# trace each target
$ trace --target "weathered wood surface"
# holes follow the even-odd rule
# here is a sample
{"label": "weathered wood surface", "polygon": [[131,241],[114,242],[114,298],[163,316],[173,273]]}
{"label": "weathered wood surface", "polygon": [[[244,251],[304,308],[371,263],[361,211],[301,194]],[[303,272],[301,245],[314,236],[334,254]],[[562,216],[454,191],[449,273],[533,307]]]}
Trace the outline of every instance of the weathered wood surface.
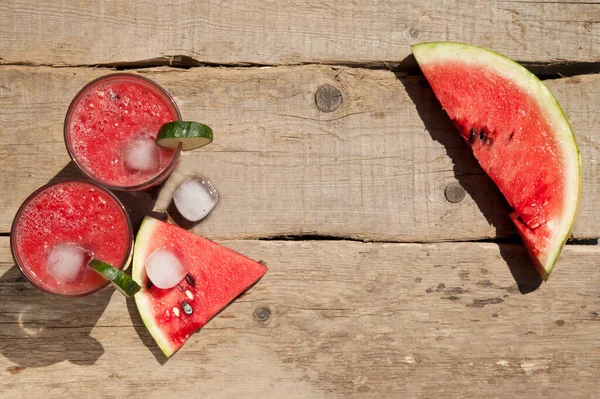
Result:
{"label": "weathered wood surface", "polygon": [[[124,391],[136,397],[175,397],[347,398],[516,397],[539,398],[599,398],[597,383],[600,373],[600,290],[597,246],[567,246],[551,281],[526,295],[521,294],[512,272],[524,291],[537,286],[524,251],[519,246],[479,243],[393,244],[322,241],[289,242],[275,241],[228,241],[223,244],[266,262],[271,269],[261,281],[208,324],[165,364],[142,324],[133,304],[111,290],[86,299],[70,300],[39,293],[22,279],[11,260],[6,236],[0,240],[0,382],[2,397],[89,397],[121,397]],[[257,309],[271,313],[264,322],[254,317]]]}
{"label": "weathered wood surface", "polygon": [[[600,377],[600,275],[598,246],[566,246],[550,282],[541,285],[521,245],[461,242],[515,234],[506,214],[509,208],[459,138],[422,78],[357,67],[364,66],[417,72],[409,45],[426,41],[455,40],[489,47],[545,73],[589,71],[600,66],[600,5],[593,1],[370,1],[187,1],[42,1],[10,0],[0,3],[0,233],[7,234],[15,211],[28,194],[48,181],[81,176],[68,159],[62,136],[64,114],[73,96],[85,83],[112,70],[76,67],[83,65],[270,65],[274,68],[158,68],[135,71],[156,80],[174,95],[186,119],[205,121],[215,129],[215,143],[187,154],[164,186],[149,192],[120,194],[136,221],[149,212],[177,217],[169,201],[179,182],[197,172],[212,180],[222,196],[213,214],[193,230],[270,265],[267,275],[198,333],[174,357],[166,362],[143,326],[134,304],[109,290],[88,298],[73,300],[41,294],[25,281],[10,258],[9,237],[0,237],[0,397],[132,397],[391,398],[461,397],[600,398],[597,382]],[[574,237],[599,238],[600,74],[546,81],[573,125],[584,158],[584,193]],[[253,239],[285,235],[315,235],[406,243],[363,243],[348,241],[266,241]]]}
{"label": "weathered wood surface", "polygon": [[[399,77],[388,71],[318,66],[268,68],[194,68],[190,70],[146,69],[139,71],[166,87],[176,98],[185,119],[205,121],[215,129],[215,141],[210,146],[184,154],[181,163],[160,191],[121,195],[138,220],[143,213],[168,210],[173,191],[189,174],[201,173],[214,182],[222,197],[213,214],[194,230],[217,239],[231,239],[313,234],[370,240],[413,241],[468,240],[514,235],[514,230],[506,215],[509,209],[501,195],[479,167],[421,77]],[[0,169],[12,171],[0,175],[0,185],[6,194],[0,197],[0,231],[8,233],[13,215],[29,193],[57,176],[62,178],[78,176],[64,148],[62,131],[65,112],[75,93],[88,81],[111,71],[106,69],[0,66]],[[600,74],[547,81],[573,125],[584,158],[584,193],[574,236],[579,238],[600,236],[599,204],[600,190],[599,179],[600,97]],[[322,112],[315,103],[315,91],[327,84],[339,89],[343,101],[333,112]],[[463,186],[468,193],[460,202],[449,201],[447,187]]]}
{"label": "weathered wood surface", "polygon": [[365,0],[330,2],[315,0],[224,1],[220,0],[195,1],[177,0],[166,2],[156,0],[134,1],[107,0],[101,1],[51,1],[7,0],[0,3],[0,40],[2,44],[1,63],[26,63],[52,65],[91,65],[161,59],[167,63],[169,56],[186,56],[193,62],[224,64],[352,63],[394,65],[410,55],[409,45],[420,42],[445,40],[464,41],[492,48],[520,61],[546,63],[598,62],[600,58],[600,10],[596,1],[469,1]]}

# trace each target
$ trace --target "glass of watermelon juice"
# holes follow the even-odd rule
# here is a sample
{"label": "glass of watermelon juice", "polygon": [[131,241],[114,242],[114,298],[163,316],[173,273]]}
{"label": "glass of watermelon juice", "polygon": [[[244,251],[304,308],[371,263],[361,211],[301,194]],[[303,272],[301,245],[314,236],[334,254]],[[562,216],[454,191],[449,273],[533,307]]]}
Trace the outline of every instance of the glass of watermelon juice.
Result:
{"label": "glass of watermelon juice", "polygon": [[13,221],[11,232],[11,249],[14,260],[21,271],[32,284],[42,291],[69,296],[86,296],[94,293],[109,285],[108,281],[86,265],[93,256],[122,270],[130,263],[133,247],[133,232],[130,220],[124,207],[112,193],[92,183],[78,180],[70,180],[41,187],[29,196],[19,209]]}
{"label": "glass of watermelon juice", "polygon": [[81,170],[90,178],[110,189],[130,191],[147,189],[164,181],[174,169],[179,158],[181,148],[174,149],[162,148],[155,144],[156,135],[164,123],[181,119],[180,113],[172,97],[160,86],[147,78],[127,73],[116,73],[101,77],[87,84],[74,98],[67,112],[64,125],[64,138],[69,155]]}

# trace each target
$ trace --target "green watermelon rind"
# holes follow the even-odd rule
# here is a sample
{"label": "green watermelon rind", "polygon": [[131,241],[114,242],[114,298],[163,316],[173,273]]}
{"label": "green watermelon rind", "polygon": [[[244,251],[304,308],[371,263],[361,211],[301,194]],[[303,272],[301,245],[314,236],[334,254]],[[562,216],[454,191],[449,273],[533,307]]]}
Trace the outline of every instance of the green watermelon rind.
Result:
{"label": "green watermelon rind", "polygon": [[566,184],[565,203],[560,224],[557,228],[545,264],[535,262],[542,279],[547,280],[564,245],[570,236],[573,229],[580,201],[582,188],[582,159],[571,127],[562,109],[555,98],[549,90],[539,79],[523,66],[505,56],[485,48],[456,42],[428,42],[411,46],[412,52],[420,65],[424,65],[453,60],[460,60],[467,63],[472,63],[489,68],[496,73],[509,79],[539,102],[540,107],[554,128],[553,132],[559,142],[567,167],[564,175],[567,182],[577,181],[579,184]]}
{"label": "green watermelon rind", "polygon": [[140,256],[147,251],[147,244],[152,241],[152,236],[158,223],[155,218],[145,217],[142,222],[135,241],[132,271],[132,277],[142,288],[134,297],[137,307],[143,322],[149,332],[155,340],[157,344],[165,356],[169,357],[177,350],[159,327],[154,321],[154,316],[151,312],[152,306],[151,298],[146,293],[146,275],[144,262],[145,256]]}

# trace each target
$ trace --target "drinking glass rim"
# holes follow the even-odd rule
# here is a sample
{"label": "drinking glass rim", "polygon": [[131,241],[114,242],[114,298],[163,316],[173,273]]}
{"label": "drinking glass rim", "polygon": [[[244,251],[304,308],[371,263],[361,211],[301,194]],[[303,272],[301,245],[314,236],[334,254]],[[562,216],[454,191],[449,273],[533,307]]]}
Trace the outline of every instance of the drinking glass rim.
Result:
{"label": "drinking glass rim", "polygon": [[111,283],[108,280],[104,283],[90,291],[76,294],[60,293],[55,292],[48,289],[32,279],[25,270],[18,253],[16,239],[15,229],[22,213],[29,203],[45,190],[58,185],[68,183],[81,183],[89,185],[106,193],[117,202],[125,217],[127,223],[129,235],[128,244],[128,250],[125,259],[118,268],[120,270],[125,270],[126,266],[131,262],[134,242],[133,227],[127,210],[121,201],[109,190],[95,183],[95,182],[82,179],[68,179],[57,182],[48,183],[38,188],[28,196],[20,206],[15,216],[11,225],[10,244],[12,257],[20,271],[24,275],[28,282],[41,291],[55,295],[70,297],[82,297],[89,296],[100,291],[105,288]]}
{"label": "drinking glass rim", "polygon": [[63,130],[64,142],[70,158],[84,175],[101,186],[110,190],[123,191],[137,191],[150,187],[163,180],[172,172],[178,161],[181,154],[182,143],[180,143],[176,150],[171,161],[162,172],[150,179],[142,183],[130,186],[119,186],[110,184],[102,181],[90,172],[78,162],[71,148],[70,139],[70,117],[79,99],[93,86],[104,80],[115,78],[130,78],[142,80],[154,87],[164,94],[177,113],[177,120],[182,121],[181,113],[174,99],[164,88],[154,81],[146,77],[131,73],[118,72],[101,76],[89,82],[75,95],[68,108],[65,117]]}

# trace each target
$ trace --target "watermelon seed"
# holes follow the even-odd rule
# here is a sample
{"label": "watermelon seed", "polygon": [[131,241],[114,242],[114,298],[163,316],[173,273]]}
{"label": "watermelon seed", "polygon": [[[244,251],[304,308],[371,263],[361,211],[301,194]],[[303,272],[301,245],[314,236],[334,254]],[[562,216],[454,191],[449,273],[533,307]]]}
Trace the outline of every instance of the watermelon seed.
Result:
{"label": "watermelon seed", "polygon": [[180,303],[183,311],[186,315],[191,315],[193,312],[193,310],[191,306],[188,302],[184,301]]}
{"label": "watermelon seed", "polygon": [[146,285],[146,289],[148,289],[152,288],[153,284],[151,280],[149,279],[147,279]]}
{"label": "watermelon seed", "polygon": [[194,298],[192,293],[188,290],[186,290],[185,293],[187,297],[191,300],[193,300],[193,298]]}
{"label": "watermelon seed", "polygon": [[482,142],[483,141],[486,139],[486,135],[484,131],[482,129],[479,133],[479,138]]}
{"label": "watermelon seed", "polygon": [[175,316],[178,317],[180,316],[180,312],[178,308],[177,307],[173,307],[173,309],[172,309]]}
{"label": "watermelon seed", "polygon": [[484,143],[486,144],[484,145],[491,146],[492,142],[492,139],[491,138],[487,138]]}
{"label": "watermelon seed", "polygon": [[185,278],[186,282],[193,287],[195,286],[195,281],[193,277],[189,274],[187,274]]}
{"label": "watermelon seed", "polygon": [[514,132],[511,132],[509,138],[509,140],[512,140],[514,135]]}
{"label": "watermelon seed", "polygon": [[476,133],[475,129],[471,128],[469,132],[469,140],[468,140],[471,145],[475,140]]}

